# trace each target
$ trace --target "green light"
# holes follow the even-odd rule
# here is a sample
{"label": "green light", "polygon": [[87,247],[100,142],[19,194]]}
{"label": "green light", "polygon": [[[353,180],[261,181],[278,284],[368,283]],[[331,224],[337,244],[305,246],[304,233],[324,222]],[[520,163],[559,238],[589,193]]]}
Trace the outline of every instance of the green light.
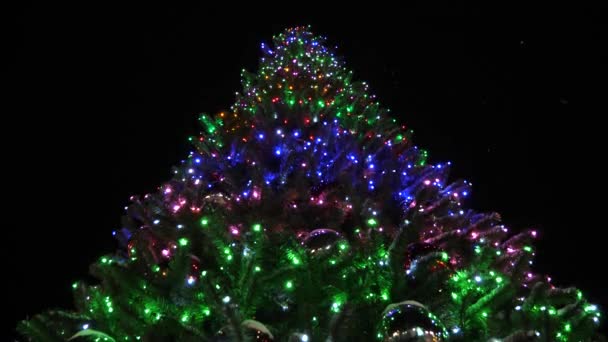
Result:
{"label": "green light", "polygon": [[558,312],[553,308],[550,308],[548,312],[549,312],[550,315],[554,315]]}
{"label": "green light", "polygon": [[319,100],[318,103],[319,107],[324,107],[325,105],[325,103],[321,100]]}
{"label": "green light", "polygon": [[457,300],[458,299],[458,295],[454,292],[452,292],[451,295],[454,300]]}
{"label": "green light", "polygon": [[211,312],[209,308],[205,308],[204,310],[203,308],[203,314],[206,316],[210,316]]}
{"label": "green light", "polygon": [[443,261],[448,261],[449,257],[447,253],[446,252],[442,252],[441,257]]}
{"label": "green light", "polygon": [[252,228],[254,230],[252,231],[259,232],[262,230],[262,229],[260,224],[254,224]]}
{"label": "green light", "polygon": [[496,276],[496,281],[497,283],[501,283],[503,281],[502,277],[498,276],[497,278]]}
{"label": "green light", "polygon": [[339,249],[342,250],[346,250],[348,247],[349,246],[345,243],[340,243],[339,245]]}
{"label": "green light", "polygon": [[108,263],[108,258],[106,257],[102,257],[101,260],[101,262],[105,264]]}
{"label": "green light", "polygon": [[382,293],[381,296],[382,300],[387,301],[389,300],[389,297],[387,293]]}
{"label": "green light", "polygon": [[570,323],[566,323],[564,327],[564,329],[566,332],[570,332],[571,330],[571,325]]}
{"label": "green light", "polygon": [[208,218],[207,217],[203,217],[200,222],[201,222],[202,227],[203,226],[207,226],[209,222]]}
{"label": "green light", "polygon": [[523,247],[524,251],[528,252],[532,252],[532,248],[529,246],[525,246]]}
{"label": "green light", "polygon": [[254,268],[255,272],[260,272],[261,270],[262,269],[258,266],[255,266]]}
{"label": "green light", "polygon": [[397,140],[395,141],[401,141],[403,140],[403,136],[400,134],[398,135],[397,135],[395,139]]}
{"label": "green light", "polygon": [[292,259],[292,263],[295,265],[299,265],[300,264],[300,260],[296,257],[293,257]]}
{"label": "green light", "polygon": [[293,284],[292,281],[287,281],[285,284],[285,288],[287,289],[291,289],[293,288]]}
{"label": "green light", "polygon": [[179,241],[180,246],[187,246],[189,241],[187,240],[189,239],[184,238],[180,238]]}
{"label": "green light", "polygon": [[483,312],[482,315],[484,318],[487,318],[488,316],[487,312]]}
{"label": "green light", "polygon": [[373,218],[371,218],[367,220],[367,224],[371,226],[373,226],[377,225],[377,221]]}
{"label": "green light", "polygon": [[79,283],[75,282],[72,284],[72,288],[75,289],[77,288],[78,284]]}
{"label": "green light", "polygon": [[144,310],[144,312],[146,315],[150,313],[151,310],[147,308]]}
{"label": "green light", "polygon": [[332,265],[335,265],[336,264],[336,260],[334,259],[332,259],[328,262]]}
{"label": "green light", "polygon": [[156,265],[154,265],[152,269],[153,269],[153,272],[159,272],[160,270],[160,266]]}
{"label": "green light", "polygon": [[585,312],[593,312],[597,310],[597,306],[595,305],[587,305],[584,309]]}
{"label": "green light", "polygon": [[184,313],[181,317],[181,321],[184,322],[184,323],[188,321],[189,317],[187,313]]}

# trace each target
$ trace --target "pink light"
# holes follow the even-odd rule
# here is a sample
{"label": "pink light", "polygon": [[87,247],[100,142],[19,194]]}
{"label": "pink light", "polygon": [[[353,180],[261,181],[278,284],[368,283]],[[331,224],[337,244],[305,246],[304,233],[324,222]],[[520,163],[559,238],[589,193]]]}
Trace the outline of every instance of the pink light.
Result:
{"label": "pink light", "polygon": [[430,185],[431,183],[431,181],[429,180],[425,180],[423,183],[426,185]]}
{"label": "pink light", "polygon": [[234,235],[239,235],[239,231],[236,227],[232,227],[231,229],[231,233]]}
{"label": "pink light", "polygon": [[527,273],[527,277],[530,278],[534,277],[533,276],[532,273]]}
{"label": "pink light", "polygon": [[163,249],[161,252],[164,257],[169,257],[170,253],[171,252],[167,249]]}
{"label": "pink light", "polygon": [[172,189],[169,187],[167,187],[164,192],[166,194],[168,194],[172,192]]}
{"label": "pink light", "polygon": [[253,198],[257,199],[259,198],[259,194],[257,190],[254,190],[252,193]]}
{"label": "pink light", "polygon": [[476,239],[478,237],[478,233],[476,232],[472,232],[471,235],[472,239]]}
{"label": "pink light", "polygon": [[508,247],[507,250],[508,253],[512,253],[516,252],[516,250],[510,247]]}
{"label": "pink light", "polygon": [[531,234],[533,237],[537,237],[537,231],[532,231]]}
{"label": "pink light", "polygon": [[180,205],[174,205],[173,208],[174,211],[178,211],[180,209]]}

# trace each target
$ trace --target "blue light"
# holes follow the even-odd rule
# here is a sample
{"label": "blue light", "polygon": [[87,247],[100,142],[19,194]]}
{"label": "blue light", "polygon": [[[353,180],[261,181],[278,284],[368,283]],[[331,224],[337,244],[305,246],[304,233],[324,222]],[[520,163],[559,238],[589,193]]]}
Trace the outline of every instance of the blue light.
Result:
{"label": "blue light", "polygon": [[374,164],[370,164],[369,167],[370,169],[374,169],[375,165],[374,167]]}
{"label": "blue light", "polygon": [[201,159],[200,158],[196,158],[195,160],[195,164],[196,162],[197,164],[201,162]]}
{"label": "blue light", "polygon": [[293,137],[299,137],[300,133],[298,131],[294,131],[293,135],[295,136]]}
{"label": "blue light", "polygon": [[281,150],[280,148],[276,148],[275,150],[275,154],[278,156],[282,155],[281,154]]}
{"label": "blue light", "polygon": [[259,139],[264,139],[264,134],[260,133],[258,136]]}

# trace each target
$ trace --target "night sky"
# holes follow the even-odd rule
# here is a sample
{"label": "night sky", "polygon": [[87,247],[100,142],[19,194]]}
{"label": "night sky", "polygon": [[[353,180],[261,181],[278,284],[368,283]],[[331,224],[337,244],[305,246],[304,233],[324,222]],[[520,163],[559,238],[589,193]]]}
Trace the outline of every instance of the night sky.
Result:
{"label": "night sky", "polygon": [[261,55],[259,45],[289,26],[311,24],[313,32],[326,36],[359,80],[366,80],[383,105],[390,108],[397,118],[414,129],[414,144],[429,150],[431,162],[453,162],[453,179],[464,178],[474,183],[470,205],[477,210],[501,212],[504,222],[514,230],[537,226],[541,235],[537,250],[536,269],[550,274],[557,285],[575,285],[608,312],[606,237],[606,152],[602,147],[605,137],[606,96],[608,87],[607,20],[594,11],[549,19],[508,17],[499,20],[472,9],[450,8],[419,12],[386,8],[348,12],[313,10],[314,15],[296,15],[297,9],[237,13],[237,3],[230,9],[157,6],[129,7],[45,7],[32,5],[14,11],[9,64],[9,106],[3,117],[4,184],[10,189],[3,212],[3,227],[9,235],[4,244],[8,267],[1,278],[14,289],[4,291],[9,298],[9,331],[18,320],[48,307],[70,307],[72,281],[87,278],[88,265],[101,254],[112,252],[116,246],[110,232],[117,228],[129,195],[150,193],[170,177],[170,167],[186,157],[189,149],[186,137],[198,131],[197,118],[200,112],[215,113],[232,105],[242,67],[254,71]]}

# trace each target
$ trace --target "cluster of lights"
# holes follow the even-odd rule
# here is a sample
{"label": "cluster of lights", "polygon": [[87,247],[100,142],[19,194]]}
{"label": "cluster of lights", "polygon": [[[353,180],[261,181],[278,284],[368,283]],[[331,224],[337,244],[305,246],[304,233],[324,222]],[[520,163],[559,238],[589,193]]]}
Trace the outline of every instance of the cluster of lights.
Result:
{"label": "cluster of lights", "polygon": [[[470,194],[470,182],[447,185],[448,164],[427,165],[427,152],[410,146],[409,131],[396,123],[369,93],[367,84],[352,81],[352,75],[322,42],[303,28],[294,28],[275,38],[275,48],[262,44],[265,55],[256,76],[243,76],[243,88],[230,112],[222,112],[214,117],[204,114],[198,117],[204,130],[198,138],[190,138],[196,149],[175,173],[175,179],[161,187],[159,193],[144,198],[157,207],[134,211],[133,217],[142,225],[121,231],[127,240],[139,229],[153,229],[172,243],[141,247],[129,246],[129,261],[133,264],[147,264],[146,281],[137,296],[144,299],[141,309],[145,322],[155,322],[170,316],[183,325],[197,327],[207,320],[216,324],[223,319],[221,307],[244,305],[238,295],[249,279],[266,279],[277,270],[285,270],[285,275],[265,285],[293,300],[305,300],[299,296],[311,268],[335,273],[338,284],[325,284],[332,291],[310,318],[316,328],[324,327],[317,317],[330,317],[341,313],[347,300],[385,305],[391,300],[393,272],[388,248],[400,225],[386,215],[385,204],[394,201],[404,213],[399,219],[409,230],[414,229],[411,218],[422,218],[431,227],[424,241],[439,241],[450,234],[461,244],[470,244],[474,260],[514,260],[521,252],[534,254],[531,245],[505,245],[485,231],[496,227],[478,224],[486,218],[473,217],[463,209],[462,201]],[[289,245],[285,238],[273,260],[263,260],[264,243],[292,228],[294,233],[303,227],[282,227],[273,216],[257,221],[234,214],[258,215],[257,207],[267,199],[274,200],[303,181],[329,190],[299,194],[300,198],[271,209],[278,219],[285,211],[289,215],[326,211],[354,218],[358,222],[353,237],[361,241],[333,240],[312,253],[306,244]],[[456,250],[441,253],[441,260],[457,268],[443,294],[454,305],[470,304],[471,298],[482,299],[503,287],[513,285],[509,274],[481,263],[465,269]],[[216,247],[219,258],[187,275],[182,284],[196,299],[189,305],[167,307],[158,303],[152,294],[157,281],[164,281],[171,272],[166,263],[177,255],[196,250],[201,235]],[[86,305],[91,317],[114,315],[119,306],[99,288],[87,292]],[[557,308],[548,305],[528,307],[519,302],[513,310],[547,313],[551,317],[559,317]],[[333,196],[344,189],[330,185],[344,174],[352,176],[349,193]],[[488,322],[493,316],[492,307],[486,304],[473,314]],[[563,341],[574,329],[570,321],[566,321],[555,337]],[[453,335],[463,334],[469,328],[460,322],[448,322]],[[585,305],[583,312],[597,322],[600,316],[596,306]],[[350,292],[362,274],[369,274],[364,290]],[[102,267],[117,267],[117,258],[104,256],[99,263]],[[219,273],[242,282],[220,282],[214,278]],[[321,330],[297,335],[300,341],[306,342]],[[308,231],[319,228],[310,226],[317,218],[311,216],[309,222],[302,222]],[[160,254],[151,265],[147,255]],[[524,279],[535,279],[535,275],[527,271]],[[88,322],[81,325],[82,330],[91,329]],[[430,320],[439,321],[436,316],[429,314]],[[429,332],[414,330],[420,336]],[[286,313],[290,306],[281,304]]]}

